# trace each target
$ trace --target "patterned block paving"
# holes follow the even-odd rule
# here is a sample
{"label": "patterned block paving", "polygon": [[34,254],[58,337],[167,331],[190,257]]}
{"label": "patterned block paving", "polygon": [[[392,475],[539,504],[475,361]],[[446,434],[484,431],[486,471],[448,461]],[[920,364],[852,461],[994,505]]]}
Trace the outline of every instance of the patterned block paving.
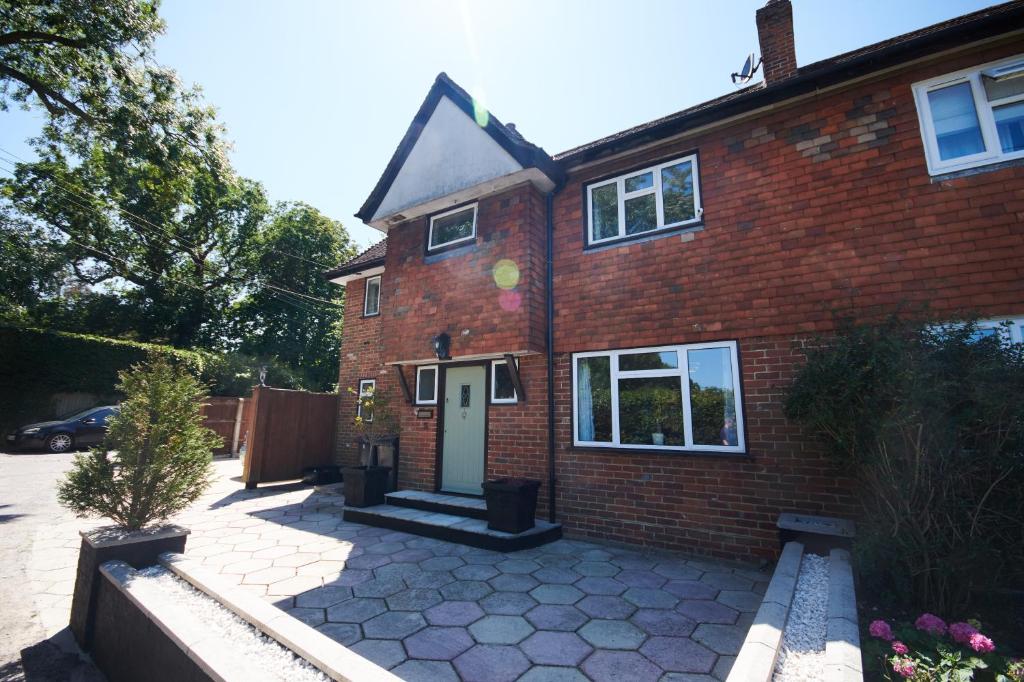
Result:
{"label": "patterned block paving", "polygon": [[[342,496],[298,488],[241,489],[238,461],[216,462],[217,477],[211,489],[191,508],[172,520],[192,529],[185,553],[228,581],[254,593],[407,680],[560,682],[725,679],[758,605],[769,573],[721,562],[565,539],[537,548],[509,555],[342,521]],[[80,530],[88,524],[67,515],[35,539],[28,583],[41,613],[54,623],[54,632],[66,625]]]}

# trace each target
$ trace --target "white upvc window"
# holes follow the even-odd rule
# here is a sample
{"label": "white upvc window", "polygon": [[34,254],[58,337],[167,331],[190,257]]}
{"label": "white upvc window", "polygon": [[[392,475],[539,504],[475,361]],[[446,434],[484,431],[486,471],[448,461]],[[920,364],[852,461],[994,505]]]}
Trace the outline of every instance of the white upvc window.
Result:
{"label": "white upvc window", "polygon": [[357,405],[357,416],[368,422],[373,422],[373,414],[372,409],[364,410],[363,401],[365,399],[373,397],[375,389],[375,380],[370,379],[366,380],[360,380],[359,385],[359,389]]}
{"label": "white upvc window", "polygon": [[929,171],[933,175],[957,171],[1024,157],[1024,54],[914,84],[913,89]]}
{"label": "white upvc window", "polygon": [[498,404],[512,404],[517,402],[518,398],[508,365],[506,360],[496,360],[491,362],[491,403]]}
{"label": "white upvc window", "polygon": [[438,372],[437,365],[417,366],[416,379],[416,404],[421,405],[437,405]]}
{"label": "white upvc window", "polygon": [[642,236],[652,232],[695,224],[701,221],[703,210],[701,206],[697,155],[693,154],[591,184],[587,188],[587,245],[593,245]]}
{"label": "white upvc window", "polygon": [[428,239],[428,250],[434,250],[453,245],[474,240],[476,236],[477,204],[464,206],[432,216],[430,220]]}
{"label": "white upvc window", "polygon": [[997,336],[1005,342],[1014,343],[1024,343],[1024,317],[1018,317],[1014,318],[1002,318],[983,320],[977,321],[977,333],[979,337],[993,336]]}
{"label": "white upvc window", "polygon": [[377,276],[368,278],[366,280],[364,295],[364,316],[374,316],[379,314],[380,310],[380,296],[381,276]]}
{"label": "white upvc window", "polygon": [[718,342],[609,351],[577,353],[573,354],[573,413],[574,445],[588,447],[691,451],[710,451],[742,453],[746,451],[737,345],[735,341]]}

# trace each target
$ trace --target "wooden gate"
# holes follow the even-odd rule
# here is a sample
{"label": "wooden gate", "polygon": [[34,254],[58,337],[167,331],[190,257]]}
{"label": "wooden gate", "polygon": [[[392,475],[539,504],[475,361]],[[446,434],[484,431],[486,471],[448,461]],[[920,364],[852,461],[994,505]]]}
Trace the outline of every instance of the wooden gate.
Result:
{"label": "wooden gate", "polygon": [[332,464],[333,456],[338,395],[331,394],[257,387],[253,391],[250,423],[243,469],[243,480],[248,488],[255,487],[258,483],[299,479],[306,467]]}

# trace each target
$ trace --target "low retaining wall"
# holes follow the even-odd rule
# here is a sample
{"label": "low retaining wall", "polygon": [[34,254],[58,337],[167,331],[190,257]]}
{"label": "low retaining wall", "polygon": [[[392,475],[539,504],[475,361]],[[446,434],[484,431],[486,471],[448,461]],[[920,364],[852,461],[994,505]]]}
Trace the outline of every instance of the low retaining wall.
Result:
{"label": "low retaining wall", "polygon": [[[257,680],[278,679],[252,661],[230,641],[196,625],[202,624],[150,584],[136,579],[137,571],[121,560],[102,564],[95,600],[95,627],[91,655],[111,682],[146,680],[150,682],[197,682],[211,680],[230,682],[253,682]],[[216,600],[256,628],[307,661],[331,679],[341,682],[399,682],[394,675],[262,600],[203,571],[179,554],[166,554],[160,561],[174,573]]]}

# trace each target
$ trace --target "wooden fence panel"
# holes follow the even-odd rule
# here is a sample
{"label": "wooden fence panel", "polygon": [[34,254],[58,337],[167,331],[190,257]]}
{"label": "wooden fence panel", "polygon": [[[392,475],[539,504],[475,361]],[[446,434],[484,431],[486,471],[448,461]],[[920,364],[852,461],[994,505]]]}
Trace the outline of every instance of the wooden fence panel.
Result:
{"label": "wooden fence panel", "polygon": [[243,479],[248,488],[263,482],[290,480],[301,478],[304,467],[332,464],[333,456],[337,395],[260,387],[255,387],[253,394],[252,418],[243,469]]}
{"label": "wooden fence panel", "polygon": [[232,446],[234,438],[235,426],[238,415],[238,408],[241,398],[233,397],[209,397],[202,407],[202,414],[204,418],[204,425],[213,430],[222,440],[221,446],[214,450],[214,454],[221,454],[232,453]]}

